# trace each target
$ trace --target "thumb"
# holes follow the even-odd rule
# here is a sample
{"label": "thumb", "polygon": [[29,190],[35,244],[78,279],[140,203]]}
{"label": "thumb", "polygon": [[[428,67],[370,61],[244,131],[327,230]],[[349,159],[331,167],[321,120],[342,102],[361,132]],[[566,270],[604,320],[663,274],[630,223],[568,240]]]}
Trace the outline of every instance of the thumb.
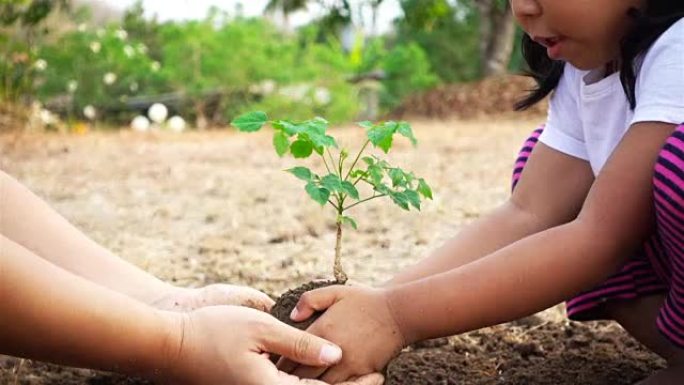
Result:
{"label": "thumb", "polygon": [[302,364],[313,366],[331,366],[337,364],[342,358],[342,349],[336,345],[321,338],[274,320],[273,323],[273,330],[269,333],[265,334],[262,342],[266,351],[272,353],[280,355]]}
{"label": "thumb", "polygon": [[324,311],[333,305],[338,299],[338,287],[328,287],[304,293],[290,315],[291,320],[297,322],[301,322],[306,320],[312,316],[317,311]]}

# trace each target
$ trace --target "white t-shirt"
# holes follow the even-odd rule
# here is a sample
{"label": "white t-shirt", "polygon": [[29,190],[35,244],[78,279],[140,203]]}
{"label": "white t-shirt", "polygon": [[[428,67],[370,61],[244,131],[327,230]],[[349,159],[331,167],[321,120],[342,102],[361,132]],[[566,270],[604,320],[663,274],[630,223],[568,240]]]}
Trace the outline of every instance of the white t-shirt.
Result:
{"label": "white t-shirt", "polygon": [[666,31],[652,46],[643,58],[640,68],[637,72],[636,95],[637,106],[635,110],[631,110],[628,100],[623,90],[618,73],[614,73],[605,78],[602,70],[582,71],[566,63],[562,78],[551,99],[546,127],[540,137],[541,141],[552,148],[575,157],[589,161],[596,176],[630,126],[637,122],[653,121],[677,124],[684,123],[684,19],[681,19]]}

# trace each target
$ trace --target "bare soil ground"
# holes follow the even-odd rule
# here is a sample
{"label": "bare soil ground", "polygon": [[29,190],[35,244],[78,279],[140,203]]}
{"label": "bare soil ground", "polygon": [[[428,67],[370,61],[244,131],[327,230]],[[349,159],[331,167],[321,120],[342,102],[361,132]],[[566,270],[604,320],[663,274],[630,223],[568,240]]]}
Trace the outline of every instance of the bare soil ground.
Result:
{"label": "bare soil ground", "polygon": [[[82,136],[51,134],[7,134],[0,137],[0,168],[15,176],[98,242],[154,274],[179,285],[196,286],[219,282],[250,285],[274,295],[312,279],[331,277],[334,240],[333,215],[306,198],[301,182],[281,171],[294,165],[293,160],[276,158],[268,135],[209,132],[178,134],[95,133]],[[398,270],[417,261],[468,223],[505,200],[509,193],[511,168],[520,144],[542,119],[445,121],[413,121],[420,143],[417,149],[400,140],[390,161],[428,179],[437,195],[419,214],[403,212],[388,202],[371,202],[355,214],[361,228],[347,232],[344,242],[344,266],[353,280],[368,284],[380,284]],[[662,362],[638,345],[613,323],[576,324],[565,321],[560,306],[523,321],[471,333],[409,350],[388,368],[388,382],[395,385],[444,384],[632,384],[662,366]],[[0,360],[0,385],[137,384],[137,380],[7,358]],[[336,128],[333,133],[354,148],[362,143],[363,131],[352,127]]]}

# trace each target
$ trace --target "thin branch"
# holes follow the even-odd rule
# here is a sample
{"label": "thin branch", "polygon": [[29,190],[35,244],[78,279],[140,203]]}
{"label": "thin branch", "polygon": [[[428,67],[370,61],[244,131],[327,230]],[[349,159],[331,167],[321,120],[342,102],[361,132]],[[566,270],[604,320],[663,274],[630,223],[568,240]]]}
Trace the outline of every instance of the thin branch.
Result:
{"label": "thin branch", "polygon": [[328,203],[332,206],[338,211],[340,210],[340,207],[334,203],[333,204],[332,200],[328,200]]}
{"label": "thin branch", "polygon": [[324,155],[319,155],[321,156],[326,169],[330,175],[332,173],[328,164],[326,160]]}
{"label": "thin branch", "polygon": [[348,210],[356,206],[369,201],[386,196],[388,195],[386,194],[381,194],[379,195],[375,195],[369,198],[362,200],[351,205],[345,208],[343,208],[343,212],[344,211]]}
{"label": "thin branch", "polygon": [[[332,154],[329,149],[330,148],[326,148],[326,150],[332,164],[333,167],[335,164],[334,157],[333,159]],[[341,177],[341,173],[338,173],[338,176]]]}
{"label": "thin branch", "polygon": [[346,181],[349,177],[354,168],[358,162],[361,156],[370,142],[370,140],[367,140],[357,155],[354,161],[348,171],[347,174],[344,179]]}

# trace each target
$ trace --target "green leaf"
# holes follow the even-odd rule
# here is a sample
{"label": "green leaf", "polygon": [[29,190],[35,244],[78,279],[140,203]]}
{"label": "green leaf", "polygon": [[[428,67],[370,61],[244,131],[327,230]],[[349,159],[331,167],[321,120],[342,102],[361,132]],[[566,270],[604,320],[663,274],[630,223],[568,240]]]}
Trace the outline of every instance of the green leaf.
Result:
{"label": "green leaf", "polygon": [[338,220],[341,220],[342,223],[350,225],[353,229],[358,230],[358,226],[356,222],[353,218],[346,216],[340,216]]}
{"label": "green leaf", "polygon": [[290,150],[295,158],[301,159],[302,158],[308,158],[313,152],[313,145],[311,141],[306,140],[302,139],[298,139],[291,145]]}
{"label": "green leaf", "polygon": [[412,206],[418,210],[422,209],[421,208],[421,202],[419,194],[416,191],[412,190],[405,190],[404,194],[408,200],[408,201],[411,205]]}
{"label": "green leaf", "polygon": [[420,179],[419,180],[419,184],[417,190],[421,195],[428,199],[432,200],[433,198],[433,194],[432,190],[425,180],[422,178]]}
{"label": "green leaf", "polygon": [[379,183],[374,185],[374,190],[382,194],[387,195],[391,195],[393,192],[390,187],[386,185],[383,183]]}
{"label": "green leaf", "polygon": [[382,180],[384,175],[382,167],[381,167],[377,164],[372,164],[374,165],[369,165],[367,170],[373,184],[377,184],[381,183]]}
{"label": "green leaf", "polygon": [[285,155],[288,151],[290,147],[290,144],[288,136],[285,133],[276,131],[274,134],[273,140],[273,144],[277,154],[281,157]]}
{"label": "green leaf", "polygon": [[409,200],[405,193],[401,192],[390,192],[390,196],[394,203],[396,204],[403,209],[408,211],[410,209],[409,204]]}
{"label": "green leaf", "polygon": [[368,138],[374,146],[381,149],[387,154],[392,146],[393,140],[393,136],[395,133],[397,128],[397,124],[393,122],[387,122],[387,123],[380,125],[374,127],[369,130],[367,134]]}
{"label": "green leaf", "polygon": [[283,132],[290,137],[299,134],[305,130],[305,125],[295,123],[290,121],[282,120],[278,120],[271,123],[274,129],[279,130]]}
{"label": "green leaf", "polygon": [[330,191],[325,188],[318,187],[315,183],[311,182],[306,185],[305,189],[311,198],[318,203],[323,206],[328,202],[330,195]]}
{"label": "green leaf", "polygon": [[311,170],[305,167],[296,167],[285,171],[287,171],[292,174],[299,179],[309,182],[313,181],[315,174],[311,172]]}
{"label": "green leaf", "polygon": [[235,119],[230,124],[242,132],[253,132],[258,131],[268,122],[268,118],[266,113],[259,111],[255,111],[243,115]]}
{"label": "green leaf", "polygon": [[342,181],[342,188],[343,192],[344,192],[351,197],[356,200],[360,200],[360,195],[358,191],[354,185],[350,182],[346,181]]}
{"label": "green leaf", "polygon": [[400,122],[399,124],[398,122],[398,127],[397,132],[401,135],[409,139],[414,146],[418,145],[417,144],[417,140],[415,137],[411,127],[409,123],[405,122]]}
{"label": "green leaf", "polygon": [[368,121],[361,121],[363,122],[359,122],[358,125],[363,128],[368,129],[368,130],[374,127],[374,125],[372,122]]}
{"label": "green leaf", "polygon": [[403,171],[397,168],[394,168],[389,170],[389,175],[392,181],[393,188],[404,184],[405,177]]}
{"label": "green leaf", "polygon": [[341,192],[343,191],[342,186],[342,182],[338,175],[333,174],[329,174],[322,178],[321,183],[322,186],[331,191],[337,192]]}

